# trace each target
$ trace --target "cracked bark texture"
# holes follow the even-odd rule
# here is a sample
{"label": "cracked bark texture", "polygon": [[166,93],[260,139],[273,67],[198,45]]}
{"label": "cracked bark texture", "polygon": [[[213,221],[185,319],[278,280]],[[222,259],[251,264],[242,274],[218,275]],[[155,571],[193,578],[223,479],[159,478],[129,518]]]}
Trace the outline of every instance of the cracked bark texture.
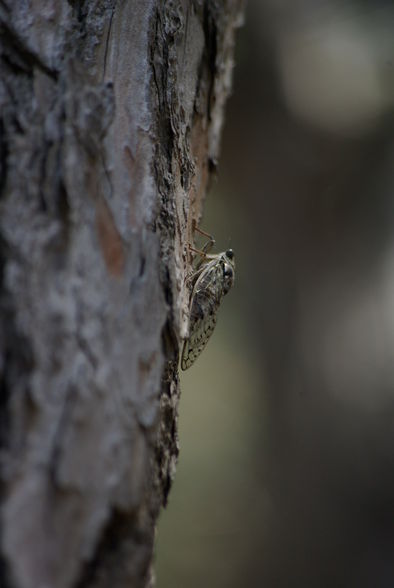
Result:
{"label": "cracked bark texture", "polygon": [[1,266],[0,315],[0,444],[1,513],[0,582],[1,588],[36,588],[145,587],[152,583],[151,561],[155,522],[161,505],[165,503],[175,469],[177,454],[178,357],[180,343],[187,333],[187,245],[192,237],[192,224],[200,218],[208,179],[217,159],[224,104],[230,88],[234,34],[242,9],[240,0],[108,0],[59,2],[55,0],[0,0],[1,51],[0,120],[0,254]]}

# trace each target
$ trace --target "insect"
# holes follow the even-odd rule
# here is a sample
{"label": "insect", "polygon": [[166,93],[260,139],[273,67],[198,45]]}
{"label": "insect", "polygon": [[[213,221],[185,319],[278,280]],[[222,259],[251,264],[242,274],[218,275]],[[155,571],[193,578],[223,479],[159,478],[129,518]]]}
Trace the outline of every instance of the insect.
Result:
{"label": "insect", "polygon": [[[235,265],[234,254],[231,249],[217,254],[211,254],[191,248],[194,251],[200,254],[201,260],[191,278],[193,284],[190,301],[189,335],[184,343],[181,360],[182,371],[188,369],[195,361],[205,347],[216,325],[217,312],[223,297],[233,286],[235,274]],[[211,237],[205,249],[210,248],[215,243]],[[205,235],[200,229],[196,230]]]}

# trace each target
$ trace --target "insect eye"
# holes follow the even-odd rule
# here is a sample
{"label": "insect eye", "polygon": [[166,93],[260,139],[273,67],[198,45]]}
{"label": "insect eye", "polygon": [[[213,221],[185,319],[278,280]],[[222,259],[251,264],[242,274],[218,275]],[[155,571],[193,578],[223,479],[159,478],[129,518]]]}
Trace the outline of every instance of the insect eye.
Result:
{"label": "insect eye", "polygon": [[226,263],[225,263],[223,267],[223,294],[227,294],[228,292],[231,288],[233,284],[234,280],[234,271],[230,264]]}
{"label": "insect eye", "polygon": [[233,271],[232,267],[227,264],[225,264],[223,272],[225,278],[229,278],[233,277],[234,272]]}

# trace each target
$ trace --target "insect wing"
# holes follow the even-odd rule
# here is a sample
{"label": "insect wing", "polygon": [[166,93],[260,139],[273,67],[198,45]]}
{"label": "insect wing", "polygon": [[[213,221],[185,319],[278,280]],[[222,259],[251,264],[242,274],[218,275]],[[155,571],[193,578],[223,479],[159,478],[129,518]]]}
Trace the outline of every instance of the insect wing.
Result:
{"label": "insect wing", "polygon": [[200,274],[194,286],[192,293],[190,315],[189,337],[185,342],[182,355],[181,367],[184,371],[191,366],[204,349],[215,328],[217,311],[223,294],[222,287],[222,276],[223,272],[222,263],[217,260],[210,261]]}
{"label": "insect wing", "polygon": [[[190,367],[202,352],[214,330],[216,323],[217,304],[212,300],[209,302],[206,295],[201,292],[200,295],[196,294],[192,308],[192,313],[190,319],[190,328],[189,337],[185,343],[182,355],[182,369],[184,370]],[[202,308],[206,309],[202,313]],[[208,303],[209,311],[207,307]]]}

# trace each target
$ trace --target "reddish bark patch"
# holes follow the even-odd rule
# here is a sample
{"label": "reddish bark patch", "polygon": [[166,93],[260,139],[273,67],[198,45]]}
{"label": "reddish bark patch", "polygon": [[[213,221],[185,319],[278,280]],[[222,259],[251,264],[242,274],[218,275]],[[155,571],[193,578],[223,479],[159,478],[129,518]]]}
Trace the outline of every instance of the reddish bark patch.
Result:
{"label": "reddish bark patch", "polygon": [[106,266],[110,274],[119,278],[123,273],[125,264],[125,254],[122,239],[115,224],[112,213],[104,199],[100,198],[97,205],[96,212],[96,225],[99,242]]}
{"label": "reddish bark patch", "polygon": [[135,159],[130,148],[127,144],[123,149],[125,163],[129,173],[131,180],[132,187],[131,187],[129,196],[130,206],[130,220],[131,226],[135,227],[137,223],[136,221],[135,206],[135,190],[134,186],[135,180]]}

